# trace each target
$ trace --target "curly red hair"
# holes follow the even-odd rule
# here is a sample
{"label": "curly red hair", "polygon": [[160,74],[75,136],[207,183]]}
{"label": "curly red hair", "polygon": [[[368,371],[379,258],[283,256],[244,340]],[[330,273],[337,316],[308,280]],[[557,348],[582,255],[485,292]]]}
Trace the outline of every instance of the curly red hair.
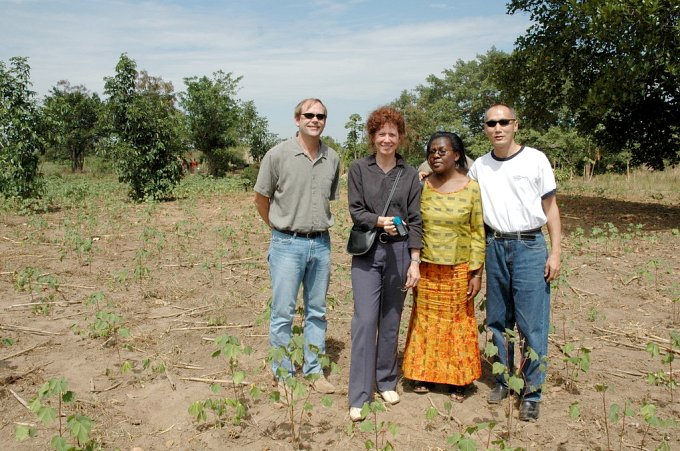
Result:
{"label": "curly red hair", "polygon": [[374,149],[374,143],[373,143],[375,135],[384,125],[389,124],[396,126],[399,136],[400,144],[405,139],[405,121],[403,115],[393,107],[389,106],[382,106],[372,112],[369,116],[366,123],[366,128],[369,138],[368,143],[371,148]]}

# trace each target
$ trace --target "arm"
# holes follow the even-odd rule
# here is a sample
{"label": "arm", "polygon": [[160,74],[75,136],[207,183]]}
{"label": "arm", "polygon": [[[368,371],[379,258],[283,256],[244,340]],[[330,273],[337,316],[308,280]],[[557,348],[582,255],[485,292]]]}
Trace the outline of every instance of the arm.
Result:
{"label": "arm", "polygon": [[419,182],[418,177],[414,175],[411,184],[408,195],[407,206],[407,214],[405,219],[409,226],[409,233],[408,242],[411,261],[407,273],[407,279],[405,285],[406,289],[416,287],[420,279],[419,265],[420,261],[420,254],[422,246],[422,219],[420,211],[421,197],[422,189]]}
{"label": "arm", "polygon": [[411,259],[409,267],[407,271],[407,279],[404,288],[407,289],[416,287],[420,279],[419,265],[420,261],[420,249],[410,249],[410,259]]}
{"label": "arm", "polygon": [[550,237],[550,241],[551,245],[550,254],[546,263],[544,272],[544,276],[548,282],[555,280],[559,273],[560,268],[561,246],[561,222],[555,194],[542,200],[542,206],[547,218],[547,226]]}
{"label": "arm", "polygon": [[269,198],[261,194],[256,192],[254,201],[257,210],[260,216],[267,226],[271,227],[269,220],[270,200]]}
{"label": "arm", "polygon": [[351,164],[348,175],[348,193],[349,211],[354,225],[358,226],[365,230],[375,227],[384,227],[387,218],[383,217],[379,217],[379,215],[368,210],[364,200],[364,190],[360,167],[357,160]]}
{"label": "arm", "polygon": [[471,238],[470,249],[471,247],[468,275],[468,281],[467,298],[469,302],[474,299],[481,289],[481,278],[483,273],[485,253],[485,234],[482,209],[481,194],[478,188],[472,191],[470,221],[470,228]]}

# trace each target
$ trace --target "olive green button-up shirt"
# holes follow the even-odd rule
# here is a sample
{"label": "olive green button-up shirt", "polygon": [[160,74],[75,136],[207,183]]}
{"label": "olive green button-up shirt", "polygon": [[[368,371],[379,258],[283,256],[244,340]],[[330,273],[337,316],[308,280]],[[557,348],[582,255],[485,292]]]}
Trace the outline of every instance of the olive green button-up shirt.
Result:
{"label": "olive green button-up shirt", "polygon": [[317,157],[314,162],[306,155],[296,139],[291,138],[270,149],[263,157],[254,190],[258,193],[270,199],[269,222],[274,229],[301,232],[315,232],[328,230],[335,222],[330,209],[330,201],[339,198],[339,157],[335,151],[322,143]]}

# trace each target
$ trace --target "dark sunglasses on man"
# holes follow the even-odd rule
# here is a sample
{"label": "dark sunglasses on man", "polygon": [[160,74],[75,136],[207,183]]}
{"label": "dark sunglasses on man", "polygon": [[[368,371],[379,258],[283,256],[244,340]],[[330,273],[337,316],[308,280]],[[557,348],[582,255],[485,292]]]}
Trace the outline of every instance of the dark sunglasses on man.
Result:
{"label": "dark sunglasses on man", "polygon": [[516,121],[516,119],[501,119],[499,120],[490,120],[485,122],[485,123],[489,128],[493,128],[498,124],[499,124],[503,127],[505,127],[512,123]]}
{"label": "dark sunglasses on man", "polygon": [[300,115],[306,118],[312,120],[315,116],[317,120],[322,121],[326,119],[327,115],[325,114],[316,114],[308,112],[309,113],[303,113]]}

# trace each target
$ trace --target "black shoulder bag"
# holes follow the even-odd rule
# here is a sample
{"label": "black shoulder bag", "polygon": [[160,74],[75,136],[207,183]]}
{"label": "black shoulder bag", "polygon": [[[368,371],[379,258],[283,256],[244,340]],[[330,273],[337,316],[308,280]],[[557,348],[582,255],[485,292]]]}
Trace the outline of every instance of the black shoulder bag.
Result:
{"label": "black shoulder bag", "polygon": [[[351,229],[350,234],[346,248],[347,252],[352,255],[362,255],[368,252],[371,248],[374,242],[378,230],[374,227],[366,231],[359,229],[355,229],[356,226]],[[403,170],[403,168],[400,168],[387,200],[387,201],[381,216],[385,216]]]}

